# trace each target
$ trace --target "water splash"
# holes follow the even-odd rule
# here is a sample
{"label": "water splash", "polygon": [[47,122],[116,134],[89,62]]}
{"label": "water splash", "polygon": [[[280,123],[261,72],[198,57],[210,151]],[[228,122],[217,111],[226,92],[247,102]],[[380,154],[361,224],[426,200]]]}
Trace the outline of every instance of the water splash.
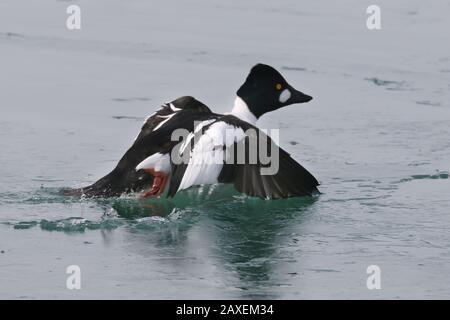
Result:
{"label": "water splash", "polygon": [[[60,196],[57,189],[40,189],[27,195],[22,194],[8,195],[9,204],[20,204],[34,212],[37,205],[43,205],[48,209],[48,204],[61,204],[67,208],[72,208],[75,214],[81,211],[82,215],[74,215],[70,217],[43,218],[24,221],[3,221],[2,224],[13,226],[17,230],[24,230],[36,227],[46,231],[77,232],[84,232],[88,230],[112,230],[124,226],[136,230],[151,230],[188,228],[197,222],[201,215],[207,215],[214,219],[233,221],[249,222],[257,216],[259,221],[265,221],[265,219],[273,219],[274,215],[280,215],[281,220],[291,212],[296,214],[300,208],[306,207],[314,203],[315,199],[305,198],[294,198],[283,200],[267,201],[246,196],[238,193],[231,186],[212,186],[208,187],[194,188],[178,194],[174,199],[162,198],[139,199],[136,195],[128,195],[112,198],[95,198],[95,199]],[[241,208],[245,208],[246,216],[241,214]],[[101,213],[99,218],[95,217],[96,212]]]}
{"label": "water splash", "polygon": [[120,219],[103,219],[99,221],[92,221],[85,218],[79,217],[71,217],[66,219],[50,220],[43,219],[41,220],[24,221],[16,222],[6,222],[2,224],[8,225],[12,225],[14,229],[21,230],[29,229],[35,227],[39,226],[42,230],[51,231],[76,232],[83,232],[87,230],[110,230],[115,229],[125,224],[126,222]]}

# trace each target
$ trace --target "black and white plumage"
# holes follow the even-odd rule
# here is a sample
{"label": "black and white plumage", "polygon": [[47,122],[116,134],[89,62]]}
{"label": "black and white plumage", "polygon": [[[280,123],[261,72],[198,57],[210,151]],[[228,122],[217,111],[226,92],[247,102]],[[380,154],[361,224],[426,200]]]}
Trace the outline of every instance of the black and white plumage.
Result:
{"label": "black and white plumage", "polygon": [[[280,73],[268,65],[258,64],[252,68],[243,85],[239,88],[231,114],[222,115],[213,113],[207,106],[191,97],[183,97],[164,105],[146,120],[132,147],[127,151],[113,171],[92,185],[82,189],[69,190],[66,194],[84,194],[88,196],[115,196],[126,192],[142,190],[153,181],[153,187],[144,196],[154,195],[158,196],[162,193],[170,174],[170,184],[167,196],[172,198],[178,191],[201,185],[219,183],[232,183],[237,190],[245,194],[266,199],[275,199],[311,195],[317,191],[318,181],[285,151],[275,145],[273,141],[254,125],[259,117],[264,114],[292,104],[308,102],[313,98],[297,90],[287,83]],[[253,149],[252,138],[257,141],[266,140],[271,151],[278,151],[278,170],[271,174],[265,175],[261,173],[267,166],[259,156],[258,151]],[[190,133],[177,154],[188,161],[183,162],[174,161],[174,148],[181,145],[172,139],[172,133],[177,129],[185,129]],[[255,162],[233,162],[235,153],[229,151],[243,148],[246,160],[256,152],[258,155]],[[254,134],[247,133],[250,128]],[[199,140],[194,139],[200,134]]]}
{"label": "black and white plumage", "polygon": [[[258,118],[264,114],[292,104],[308,102],[313,98],[293,88],[278,71],[268,65],[258,64],[252,68],[243,85],[238,89],[234,107],[231,114],[210,116],[203,118],[203,122],[198,125],[190,137],[180,149],[180,156],[190,159],[181,164],[172,164],[170,185],[168,195],[173,196],[179,191],[198,185],[218,183],[232,183],[237,190],[245,194],[266,199],[275,199],[309,195],[318,192],[318,182],[314,176],[292,158],[287,152],[280,148],[260,130],[254,126]],[[278,151],[278,170],[271,174],[261,174],[266,164],[261,161],[260,154],[251,142],[252,138],[259,147],[259,141],[264,138],[270,151]],[[230,153],[230,146],[232,151],[243,147],[246,161],[242,162],[229,158],[236,156],[237,152]],[[195,142],[195,131],[203,132],[199,139]],[[251,156],[256,156],[256,161],[250,161]],[[248,129],[252,129],[252,136],[248,134]]]}
{"label": "black and white plumage", "polygon": [[[318,181],[304,168],[293,159],[287,152],[280,148],[263,132],[253,125],[231,115],[216,115],[213,119],[209,118],[199,124],[196,129],[198,133],[203,132],[196,142],[193,135],[187,139],[180,149],[180,158],[188,155],[189,161],[179,164],[173,164],[168,196],[173,197],[177,192],[194,186],[218,183],[232,183],[236,190],[245,194],[266,199],[276,199],[311,195],[317,191]],[[274,148],[278,148],[278,171],[274,174],[263,175],[261,170],[269,164],[263,164],[255,147],[259,146],[260,138],[267,143],[269,151],[274,152]],[[245,150],[245,163],[239,163],[237,157],[238,149]],[[256,155],[255,161],[250,162],[250,153]],[[249,139],[255,139],[255,143],[251,143]]]}
{"label": "black and white plumage", "polygon": [[136,170],[136,166],[144,160],[153,155],[158,153],[167,154],[177,142],[171,140],[171,134],[175,129],[182,128],[189,130],[193,130],[195,119],[205,114],[211,114],[210,109],[204,104],[190,96],[183,96],[169,103],[165,103],[155,112],[146,118],[140,132],[131,146],[120,160],[114,170],[93,184],[83,188],[62,190],[63,194],[76,196],[83,195],[90,197],[105,197],[118,196],[124,193],[142,191],[151,183],[153,178],[147,174],[142,170]]}

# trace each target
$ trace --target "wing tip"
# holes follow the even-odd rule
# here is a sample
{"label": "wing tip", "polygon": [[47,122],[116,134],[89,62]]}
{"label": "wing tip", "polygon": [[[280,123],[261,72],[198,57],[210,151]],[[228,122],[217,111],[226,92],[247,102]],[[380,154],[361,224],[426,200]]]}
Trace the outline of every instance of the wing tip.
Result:
{"label": "wing tip", "polygon": [[186,109],[193,109],[206,112],[211,113],[211,110],[203,103],[192,96],[186,95],[187,96],[182,96],[170,102],[172,104],[177,108],[185,110]]}

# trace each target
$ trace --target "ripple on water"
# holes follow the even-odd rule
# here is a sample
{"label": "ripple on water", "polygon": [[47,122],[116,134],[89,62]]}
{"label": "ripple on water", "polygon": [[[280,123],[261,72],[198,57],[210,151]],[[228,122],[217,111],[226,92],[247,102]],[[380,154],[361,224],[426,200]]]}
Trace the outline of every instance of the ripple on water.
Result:
{"label": "ripple on water", "polygon": [[432,174],[421,174],[411,175],[410,177],[400,180],[400,182],[406,182],[414,180],[429,179],[448,179],[449,177],[449,172],[447,171],[442,171],[436,170],[436,172]]}
{"label": "ripple on water", "polygon": [[0,204],[23,204],[60,203],[80,203],[80,198],[69,197],[63,196],[59,194],[59,188],[46,188],[42,187],[39,189],[34,191],[8,192],[4,192],[0,193]]}
{"label": "ripple on water", "polygon": [[[9,220],[4,220],[0,223],[11,226],[18,231],[36,227],[46,231],[81,232],[92,230],[114,229],[124,226],[133,230],[162,230],[188,227],[196,223],[201,216],[208,216],[225,222],[238,221],[245,223],[254,220],[256,215],[262,224],[267,220],[271,220],[276,216],[279,221],[296,214],[314,203],[317,198],[294,198],[283,201],[267,201],[236,194],[227,188],[222,188],[220,192],[211,192],[207,189],[190,190],[181,194],[174,199],[156,198],[142,200],[132,196],[109,198],[83,199],[63,196],[59,194],[57,189],[50,189],[42,188],[33,192],[27,192],[11,194],[0,194],[0,204],[5,199],[9,205],[20,204],[25,211],[32,210],[39,204],[43,215],[36,220],[36,216],[29,220],[22,216],[15,216]],[[54,210],[55,203],[60,210],[60,203],[73,214],[69,217],[52,216],[45,213]],[[82,213],[86,210],[90,213],[89,218]],[[243,208],[247,211],[246,216],[240,213]],[[91,211],[99,213],[98,218]],[[78,215],[81,209],[82,214]],[[229,201],[224,201],[225,197]]]}
{"label": "ripple on water", "polygon": [[13,222],[9,222],[3,223],[7,225],[12,225],[15,229],[20,230],[29,229],[38,226],[43,230],[50,231],[79,232],[83,232],[87,230],[97,230],[101,229],[106,230],[110,230],[115,229],[125,224],[125,221],[118,219],[103,219],[99,221],[92,221],[85,218],[79,217],[71,217],[66,219],[50,220],[45,220],[47,219],[28,221]]}
{"label": "ripple on water", "polygon": [[405,81],[401,81],[385,80],[375,77],[371,77],[369,78],[365,78],[366,81],[369,81],[376,85],[376,86],[385,87],[386,90],[396,91],[413,90],[410,83],[409,83]]}
{"label": "ripple on water", "polygon": [[426,100],[418,100],[420,101],[415,101],[415,103],[421,105],[437,107],[442,106],[442,104],[443,103],[434,101]]}
{"label": "ripple on water", "polygon": [[71,218],[52,221],[46,220],[44,219],[40,221],[40,225],[41,229],[49,231],[81,232],[88,230],[93,230],[104,229],[108,230],[115,229],[124,224],[124,222],[118,219],[104,219],[100,221],[91,221],[87,219],[78,217],[71,217]]}

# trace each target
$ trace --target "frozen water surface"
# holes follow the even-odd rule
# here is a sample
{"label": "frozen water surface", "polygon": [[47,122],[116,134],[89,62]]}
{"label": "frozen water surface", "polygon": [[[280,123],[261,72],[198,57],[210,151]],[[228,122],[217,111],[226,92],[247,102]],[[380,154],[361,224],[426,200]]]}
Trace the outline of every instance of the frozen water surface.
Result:
{"label": "frozen water surface", "polygon": [[[65,26],[67,2],[2,0],[0,6],[0,298],[346,298],[450,298],[450,179],[450,59],[448,1],[378,1],[382,16],[382,30],[370,31],[366,28],[366,3],[354,0],[340,2],[258,1],[128,1],[122,0],[76,1],[82,11],[82,30],[69,32]],[[58,188],[88,184],[110,171],[138,133],[142,120],[163,102],[189,93],[220,113],[230,110],[235,91],[256,62],[268,63],[279,69],[292,84],[315,98],[309,104],[292,106],[263,117],[258,124],[261,128],[280,128],[281,145],[320,179],[322,195],[315,199],[296,199],[270,202],[246,198],[229,189],[188,191],[169,201],[162,199],[141,201],[131,197],[97,200],[77,200],[58,196]],[[66,290],[66,267],[75,264],[82,268],[82,290]],[[367,266],[378,265],[381,269],[381,290],[367,290]]]}

